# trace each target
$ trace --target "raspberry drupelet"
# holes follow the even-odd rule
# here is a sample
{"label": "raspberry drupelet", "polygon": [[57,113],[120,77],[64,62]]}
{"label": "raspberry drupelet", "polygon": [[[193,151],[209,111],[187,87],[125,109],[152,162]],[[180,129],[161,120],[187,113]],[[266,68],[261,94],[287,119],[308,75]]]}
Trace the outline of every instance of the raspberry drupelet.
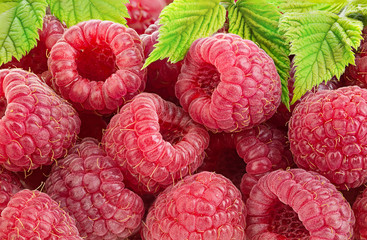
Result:
{"label": "raspberry drupelet", "polygon": [[82,240],[76,227],[74,218],[70,217],[68,213],[63,210],[56,201],[52,200],[47,194],[35,190],[33,191],[26,189],[20,191],[13,196],[5,209],[1,212],[0,221],[0,239],[32,239],[53,240],[57,239],[74,240]]}
{"label": "raspberry drupelet", "polygon": [[185,176],[192,173],[202,164],[204,156],[204,150],[208,147],[209,141],[209,135],[207,131],[198,124],[194,123],[187,113],[181,108],[170,102],[164,100],[155,94],[149,93],[142,93],[134,97],[132,101],[123,106],[119,113],[112,118],[102,139],[102,142],[108,155],[118,162],[123,172],[128,186],[139,192],[154,193],[159,191],[175,182]]}
{"label": "raspberry drupelet", "polygon": [[142,238],[145,240],[180,240],[185,239],[192,240],[203,239],[207,240],[211,239],[230,240],[242,240],[245,238],[246,216],[246,207],[242,200],[240,191],[234,186],[230,180],[219,174],[212,172],[201,172],[185,178],[174,185],[169,187],[159,194],[153,205],[149,210],[146,220],[142,230]]}
{"label": "raspberry drupelet", "polygon": [[50,175],[45,184],[47,194],[54,200],[73,217],[76,219],[76,225],[82,237],[90,240],[94,239],[99,240],[111,240],[124,239],[135,233],[140,227],[144,211],[144,205],[142,199],[136,194],[124,186],[124,177],[115,161],[108,157],[102,148],[98,147],[98,140],[91,138],[85,138],[71,148],[68,155],[53,166]]}
{"label": "raspberry drupelet", "polygon": [[276,170],[260,178],[251,191],[246,204],[248,210],[246,235],[249,240],[277,239],[282,240],[342,240],[353,239],[353,227],[355,222],[355,218],[352,210],[349,204],[330,181],[318,173],[297,168],[288,170]]}
{"label": "raspberry drupelet", "polygon": [[270,57],[252,41],[243,39],[237,35],[231,34],[218,33],[210,37],[198,39],[192,44],[184,60],[175,88],[176,95],[179,100],[182,107],[189,113],[193,120],[205,126],[209,129],[215,132],[220,131],[230,132],[248,129],[265,121],[271,117],[275,112],[280,103],[281,97],[281,82],[272,58]]}
{"label": "raspberry drupelet", "polygon": [[135,31],[120,24],[108,21],[92,20],[79,23],[66,31],[61,39],[56,43],[52,49],[48,60],[48,64],[52,77],[52,84],[63,97],[73,103],[77,109],[102,114],[109,114],[114,112],[123,104],[145,88],[146,76],[146,70],[142,70],[144,58],[143,49],[140,38]]}
{"label": "raspberry drupelet", "polygon": [[367,193],[367,189],[364,189],[364,191],[358,195],[353,205],[353,210],[356,218],[355,231],[355,235],[356,239],[367,239]]}
{"label": "raspberry drupelet", "polygon": [[60,97],[34,74],[20,69],[13,69],[11,70],[0,70],[0,97],[5,104],[1,110],[2,113],[0,121],[0,163],[9,170],[14,171],[27,171],[38,168],[43,165],[51,165],[53,161],[59,158],[65,154],[68,148],[72,146],[75,142],[80,129],[80,120],[76,111],[68,102]]}
{"label": "raspberry drupelet", "polygon": [[2,211],[5,207],[6,207],[11,197],[22,189],[23,189],[22,185],[18,177],[13,173],[9,171],[8,171],[2,167],[0,167],[0,215]]}

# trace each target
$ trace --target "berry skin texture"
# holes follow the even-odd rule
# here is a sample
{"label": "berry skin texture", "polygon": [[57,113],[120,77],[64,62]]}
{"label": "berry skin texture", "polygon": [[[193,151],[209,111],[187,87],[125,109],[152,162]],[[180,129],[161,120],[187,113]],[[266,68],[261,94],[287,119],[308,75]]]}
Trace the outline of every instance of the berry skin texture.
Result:
{"label": "berry skin texture", "polygon": [[230,132],[248,129],[265,121],[271,117],[275,112],[280,103],[281,98],[281,82],[273,61],[266,53],[250,40],[243,40],[239,35],[218,33],[213,36],[196,40],[191,46],[187,54],[175,87],[175,93],[180,102],[181,106],[189,113],[193,120],[203,125],[214,132],[221,131]]}
{"label": "berry skin texture", "polygon": [[0,215],[2,211],[5,207],[6,207],[11,197],[22,189],[23,189],[22,185],[20,181],[15,174],[1,167],[0,168]]}
{"label": "berry skin texture", "polygon": [[71,102],[80,110],[105,114],[110,114],[123,104],[145,88],[146,76],[146,70],[141,70],[144,60],[143,49],[140,38],[135,31],[120,24],[108,21],[90,20],[91,21],[82,22],[68,29],[63,36],[52,48],[48,62],[48,64],[52,77],[53,84],[58,92],[60,92],[63,97]]}
{"label": "berry skin texture", "polygon": [[247,240],[279,239],[286,240],[342,240],[352,239],[355,220],[353,212],[349,204],[330,181],[318,173],[301,169],[291,169],[289,170],[276,170],[266,175],[259,179],[258,183],[254,186],[246,203],[248,212],[246,221],[248,225],[246,231]]}
{"label": "berry skin texture", "polygon": [[98,147],[98,140],[91,138],[84,138],[81,142],[75,145],[64,159],[59,160],[57,165],[53,165],[50,175],[45,184],[47,194],[56,201],[76,219],[76,225],[80,233],[80,236],[87,239],[107,239],[111,240],[124,239],[135,233],[139,229],[144,212],[144,205],[142,199],[133,192],[126,188],[123,182],[124,178],[115,161],[108,157],[102,148]]}
{"label": "berry skin texture", "polygon": [[60,97],[34,74],[20,69],[14,69],[12,70],[0,70],[0,98],[5,99],[7,103],[5,111],[0,120],[0,163],[7,169],[13,171],[27,171],[38,168],[43,165],[50,165],[55,160],[64,155],[69,147],[75,143],[80,127],[80,120],[77,113],[69,103]]}
{"label": "berry skin texture", "polygon": [[367,239],[367,220],[366,222],[367,216],[367,189],[363,189],[365,190],[359,195],[353,205],[353,210],[356,218],[355,231],[355,235],[356,239]]}
{"label": "berry skin texture", "polygon": [[294,157],[294,161],[299,167],[318,172],[326,177],[340,189],[355,188],[364,184],[367,180],[367,164],[365,156],[367,153],[366,143],[367,145],[367,127],[366,123],[367,117],[367,90],[356,86],[338,88],[335,90],[325,90],[314,94],[310,94],[297,105],[293,112],[289,125],[288,137],[290,142],[290,147]]}
{"label": "berry skin texture", "polygon": [[219,174],[212,172],[202,172],[197,174],[186,177],[175,185],[169,187],[160,194],[149,211],[144,225],[142,231],[142,236],[144,240],[180,240],[184,239],[193,240],[201,239],[210,240],[243,240],[245,237],[245,230],[246,224],[245,220],[246,216],[246,208],[244,203],[241,198],[241,194],[237,188],[226,178]]}
{"label": "berry skin texture", "polygon": [[33,191],[26,189],[20,191],[13,196],[5,209],[1,212],[0,221],[0,239],[31,239],[54,240],[58,239],[73,240],[82,240],[75,225],[75,220],[66,213],[63,209],[59,207],[58,203],[53,200],[46,194],[35,190]]}
{"label": "berry skin texture", "polygon": [[149,93],[141,93],[134,98],[131,102],[123,106],[120,112],[112,118],[102,139],[102,143],[108,155],[118,162],[122,170],[126,180],[126,184],[137,192],[154,193],[159,191],[185,176],[192,173],[202,164],[205,153],[204,150],[208,147],[209,141],[209,134],[204,128],[193,122],[187,113],[181,108],[170,102],[164,100],[155,94]]}

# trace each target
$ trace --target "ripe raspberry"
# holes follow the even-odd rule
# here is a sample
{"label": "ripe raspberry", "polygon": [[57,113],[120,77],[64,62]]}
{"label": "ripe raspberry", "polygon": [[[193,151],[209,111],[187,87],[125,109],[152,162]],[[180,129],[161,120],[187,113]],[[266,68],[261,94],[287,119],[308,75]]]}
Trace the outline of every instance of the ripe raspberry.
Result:
{"label": "ripe raspberry", "polygon": [[0,222],[0,239],[34,239],[51,240],[55,239],[82,240],[75,225],[75,220],[68,215],[59,205],[46,194],[35,190],[33,191],[25,189],[17,193],[12,197],[7,206],[1,213]]}
{"label": "ripe raspberry", "polygon": [[272,59],[261,49],[256,44],[249,40],[244,40],[236,35],[219,33],[212,36],[196,40],[191,46],[189,51],[186,56],[177,82],[175,88],[176,95],[184,109],[188,111],[193,120],[204,125],[213,131],[223,131],[227,132],[238,131],[251,128],[269,119],[275,112],[280,102],[281,90],[281,86],[280,79]]}
{"label": "ripe raspberry", "polygon": [[353,212],[348,202],[344,199],[342,195],[328,179],[314,172],[308,172],[302,169],[291,169],[287,171],[277,170],[272,172],[262,177],[252,189],[246,205],[248,209],[246,234],[249,240],[277,239],[298,240],[315,239],[331,240],[352,239],[353,233],[353,227],[355,220]]}
{"label": "ripe raspberry", "polygon": [[210,140],[208,148],[205,151],[206,156],[205,156],[203,164],[198,168],[198,172],[207,171],[211,172],[215,172],[222,175],[232,181],[232,182],[238,189],[240,186],[241,179],[245,171],[246,165],[242,158],[237,154],[236,148],[234,140],[234,134],[228,133],[215,133],[217,134],[210,133]]}
{"label": "ripe raspberry", "polygon": [[367,220],[366,222],[367,216],[367,189],[365,189],[357,198],[353,205],[353,210],[356,218],[355,231],[355,235],[356,239],[367,239]]}
{"label": "ripe raspberry", "polygon": [[12,196],[23,188],[21,183],[15,174],[6,170],[2,167],[0,167],[0,215],[2,211],[5,207],[6,207],[9,201]]}
{"label": "ripe raspberry", "polygon": [[159,15],[162,10],[166,5],[165,0],[130,0],[130,3],[126,4],[130,18],[127,19],[127,25],[135,30],[139,34],[143,34],[146,29],[158,19]]}
{"label": "ripe raspberry", "polygon": [[[175,85],[183,63],[183,60],[173,64],[167,61],[169,59],[164,59],[162,60],[158,60],[150,64],[147,68],[147,84],[144,92],[149,92],[158,94],[164,99],[172,102],[179,106],[179,102],[175,94]],[[140,36],[144,45],[144,53],[146,59],[149,55],[153,50],[158,38],[159,32],[159,26],[157,22],[151,25],[146,29],[145,34]]]}
{"label": "ripe raspberry", "polygon": [[62,38],[52,48],[48,62],[49,69],[53,77],[52,79],[53,83],[64,98],[71,101],[79,110],[95,111],[102,114],[108,114],[113,112],[145,87],[146,70],[141,70],[144,61],[143,50],[140,39],[135,31],[120,24],[108,21],[90,20],[73,26],[65,32]]}
{"label": "ripe raspberry", "polygon": [[362,34],[363,38],[361,42],[360,46],[356,52],[355,50],[355,65],[350,64],[346,68],[344,73],[341,78],[343,83],[347,85],[357,85],[364,88],[367,88],[367,26],[363,29]]}
{"label": "ripe raspberry", "polygon": [[203,172],[186,177],[175,185],[169,187],[160,194],[149,211],[146,219],[146,223],[143,225],[142,234],[144,240],[175,240],[186,239],[190,240],[203,239],[215,239],[238,240],[244,239],[245,235],[244,230],[246,226],[246,208],[241,198],[241,194],[237,188],[227,179],[221,175],[210,172]]}
{"label": "ripe raspberry", "polygon": [[36,46],[26,55],[19,60],[19,61],[14,58],[9,62],[0,66],[0,68],[4,69],[11,68],[20,68],[31,71],[36,74],[40,74],[48,70],[47,61],[47,57],[48,53],[51,49],[58,39],[60,39],[65,30],[65,29],[61,22],[55,17],[51,15],[45,15],[43,22],[43,26],[42,30],[39,30],[39,39]]}
{"label": "ripe raspberry", "polygon": [[0,98],[5,99],[7,103],[5,111],[0,120],[0,163],[9,170],[14,171],[28,171],[37,168],[42,165],[49,165],[56,159],[64,155],[67,149],[75,142],[80,126],[80,120],[76,112],[65,100],[60,97],[34,74],[18,69],[11,70],[0,70]]}
{"label": "ripe raspberry", "polygon": [[289,138],[291,150],[294,156],[295,163],[300,167],[318,172],[325,176],[340,189],[354,188],[359,186],[367,181],[367,170],[366,166],[367,160],[365,157],[367,150],[366,146],[367,142],[366,128],[367,112],[367,90],[356,86],[339,88],[335,90],[326,90],[316,93],[312,93],[297,105],[293,112],[289,125]]}
{"label": "ripe raspberry", "polygon": [[246,164],[246,174],[242,177],[241,184],[241,191],[244,196],[244,199],[247,199],[252,187],[260,177],[274,170],[282,168],[284,169],[293,165],[292,154],[289,149],[289,145],[287,141],[286,132],[277,128],[270,124],[264,123],[247,130],[245,130],[235,135],[235,139],[237,152]]}
{"label": "ripe raspberry", "polygon": [[65,158],[60,160],[57,165],[53,165],[50,175],[45,184],[46,192],[76,219],[76,225],[82,237],[89,239],[123,239],[135,233],[140,226],[144,210],[143,200],[137,195],[131,191],[125,188],[123,181],[124,178],[116,163],[98,146],[98,141],[92,138],[86,138],[73,147]]}
{"label": "ripe raspberry", "polygon": [[135,190],[141,192],[154,193],[170,185],[178,179],[195,171],[202,163],[204,156],[204,150],[208,147],[209,139],[209,134],[204,128],[193,122],[187,113],[181,108],[170,102],[164,100],[155,94],[149,93],[141,93],[130,102],[123,107],[120,112],[112,118],[103,137],[102,142],[108,155],[118,162],[126,179],[126,183]]}

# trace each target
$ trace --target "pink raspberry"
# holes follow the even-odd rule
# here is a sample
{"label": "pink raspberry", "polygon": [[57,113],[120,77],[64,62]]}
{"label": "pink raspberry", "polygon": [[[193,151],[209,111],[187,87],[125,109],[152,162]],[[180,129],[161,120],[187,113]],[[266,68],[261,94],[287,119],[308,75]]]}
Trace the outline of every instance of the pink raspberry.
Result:
{"label": "pink raspberry", "polygon": [[210,172],[202,172],[191,176],[187,176],[176,184],[165,189],[157,198],[147,215],[146,222],[143,226],[142,233],[143,240],[177,240],[186,239],[190,240],[205,239],[205,240],[214,239],[239,240],[245,238],[246,216],[246,208],[244,203],[241,198],[241,194],[237,188],[226,178],[221,175]]}
{"label": "pink raspberry", "polygon": [[4,69],[11,68],[20,68],[31,71],[36,74],[40,74],[48,70],[47,61],[47,57],[49,52],[58,39],[60,39],[65,30],[65,29],[61,22],[55,17],[51,15],[46,15],[44,18],[42,30],[39,30],[39,39],[36,46],[27,54],[18,61],[14,58],[9,62],[0,66],[0,68]]}
{"label": "pink raspberry", "polygon": [[35,190],[33,191],[26,189],[17,193],[12,197],[7,206],[1,213],[0,220],[0,239],[33,239],[52,240],[56,239],[75,240],[82,240],[75,225],[75,220],[66,213],[63,209],[59,207],[58,203],[53,200],[46,194]]}
{"label": "pink raspberry", "polygon": [[[175,85],[183,63],[183,60],[176,63],[171,63],[167,61],[169,59],[164,59],[162,60],[158,60],[150,64],[147,68],[147,83],[146,87],[144,91],[149,92],[155,93],[159,95],[164,99],[172,102],[179,105],[179,102],[175,95]],[[159,26],[157,22],[151,25],[146,29],[145,34],[140,36],[144,45],[144,52],[145,58],[148,58],[149,54],[154,50],[154,46],[157,42],[159,33]]]}
{"label": "pink raspberry", "polygon": [[209,134],[204,128],[193,122],[187,113],[181,108],[170,102],[164,100],[155,94],[149,93],[141,93],[135,97],[132,101],[123,106],[119,113],[112,118],[103,137],[102,142],[108,155],[118,162],[126,178],[126,183],[135,190],[141,192],[154,193],[170,185],[179,179],[195,171],[202,163],[204,156],[204,151],[207,147],[209,143]]}
{"label": "pink raspberry", "polygon": [[367,180],[367,170],[366,166],[367,160],[365,156],[367,152],[366,122],[367,118],[367,90],[356,86],[339,88],[335,90],[326,90],[319,92],[310,94],[297,105],[293,112],[289,125],[289,138],[291,150],[294,156],[295,163],[300,167],[318,172],[325,176],[340,189],[354,188],[363,185]]}
{"label": "pink raspberry", "polygon": [[52,80],[54,85],[64,98],[72,102],[79,110],[95,111],[102,114],[108,114],[113,112],[145,87],[146,70],[141,70],[144,60],[143,49],[140,38],[135,31],[120,24],[107,21],[91,20],[79,23],[66,31],[61,39],[52,48],[48,62],[49,69],[53,77]]}
{"label": "pink raspberry", "polygon": [[238,131],[251,128],[269,119],[275,112],[280,103],[281,91],[281,84],[280,79],[273,61],[266,53],[250,40],[244,40],[236,35],[219,33],[210,37],[198,39],[191,45],[190,49],[185,58],[175,89],[176,94],[183,108],[188,111],[193,120],[204,125],[213,131],[223,131],[227,132]]}
{"label": "pink raspberry", "polygon": [[166,5],[165,0],[130,0],[130,3],[126,4],[130,18],[127,18],[127,25],[135,30],[139,34],[143,34],[146,29],[157,20],[162,10]]}
{"label": "pink raspberry", "polygon": [[18,69],[11,70],[0,70],[0,98],[5,99],[7,103],[5,111],[0,120],[0,163],[6,168],[12,171],[28,171],[37,168],[42,165],[49,165],[55,160],[64,155],[69,147],[75,143],[80,127],[80,120],[76,112],[70,105],[70,104],[60,97],[50,88],[39,79],[35,74]]}
{"label": "pink raspberry", "polygon": [[342,195],[328,179],[314,172],[308,172],[302,169],[291,169],[286,171],[282,170],[276,170],[262,177],[252,189],[246,205],[248,209],[246,234],[249,240],[279,239],[286,240],[314,240],[318,239],[329,240],[342,240],[352,239],[355,220],[353,212],[348,202],[344,199]]}
{"label": "pink raspberry", "polygon": [[6,170],[2,167],[0,167],[0,215],[2,211],[5,208],[11,197],[23,188],[21,183],[19,179],[15,174]]}
{"label": "pink raspberry", "polygon": [[126,189],[123,182],[124,178],[116,163],[98,146],[98,141],[92,138],[85,138],[71,149],[66,157],[58,161],[58,165],[53,165],[50,175],[45,184],[46,192],[76,219],[76,225],[82,237],[88,239],[123,239],[135,233],[140,226],[144,211],[144,207],[142,199],[130,190]]}
{"label": "pink raspberry", "polygon": [[357,198],[353,205],[353,210],[356,218],[355,231],[355,235],[356,239],[367,239],[367,193],[367,189],[364,189],[364,190]]}

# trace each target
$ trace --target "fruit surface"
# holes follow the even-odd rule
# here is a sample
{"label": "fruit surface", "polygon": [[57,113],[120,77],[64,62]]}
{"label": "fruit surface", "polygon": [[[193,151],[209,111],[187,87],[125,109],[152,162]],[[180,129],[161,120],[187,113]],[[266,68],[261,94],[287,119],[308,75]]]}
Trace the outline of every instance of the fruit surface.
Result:
{"label": "fruit surface", "polygon": [[365,189],[357,198],[353,205],[353,210],[356,218],[355,233],[356,239],[367,239],[367,220],[366,222],[367,214],[367,190]]}
{"label": "fruit surface", "polygon": [[12,196],[18,192],[23,188],[21,183],[17,176],[11,172],[1,167],[0,168],[0,215],[2,211],[7,205],[7,204]]}

